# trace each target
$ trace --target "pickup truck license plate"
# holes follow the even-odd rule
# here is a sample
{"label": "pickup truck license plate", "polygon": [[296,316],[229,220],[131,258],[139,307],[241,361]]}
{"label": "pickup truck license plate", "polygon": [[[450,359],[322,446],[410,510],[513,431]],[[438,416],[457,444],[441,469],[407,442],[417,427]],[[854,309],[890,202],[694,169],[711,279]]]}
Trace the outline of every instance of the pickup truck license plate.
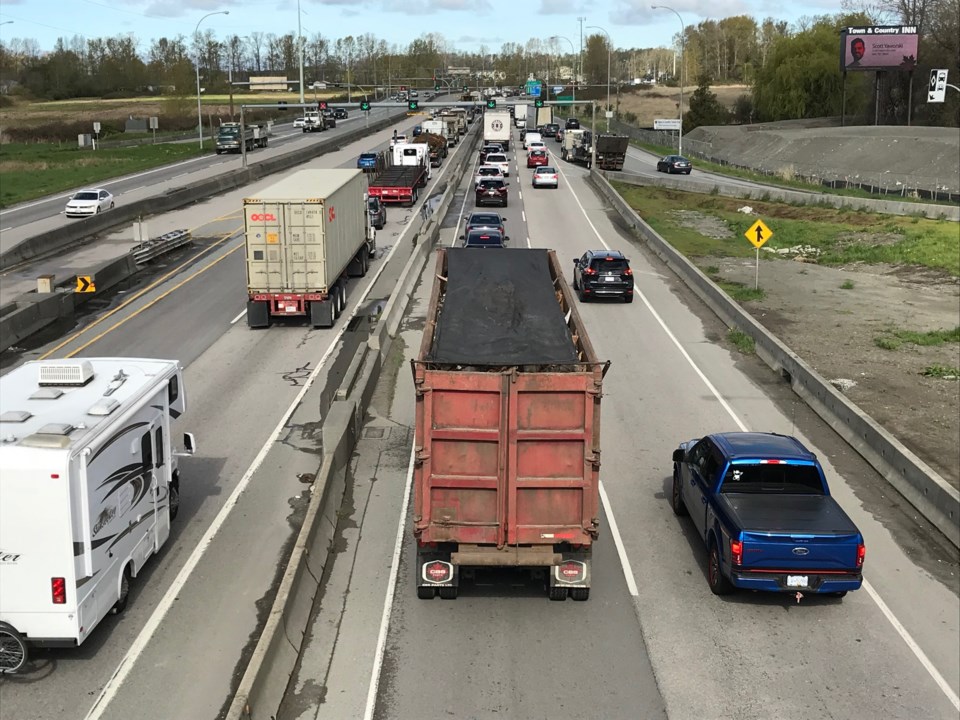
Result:
{"label": "pickup truck license plate", "polygon": [[788,575],[786,581],[787,587],[808,587],[808,576]]}

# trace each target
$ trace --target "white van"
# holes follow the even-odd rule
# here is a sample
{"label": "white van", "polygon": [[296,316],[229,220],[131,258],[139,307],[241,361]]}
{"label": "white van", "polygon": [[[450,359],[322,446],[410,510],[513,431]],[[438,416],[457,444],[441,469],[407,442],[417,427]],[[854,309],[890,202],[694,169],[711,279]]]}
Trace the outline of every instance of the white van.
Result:
{"label": "white van", "polygon": [[[187,410],[181,368],[176,360],[99,358],[79,360],[29,361],[0,378],[0,648],[0,673],[17,672],[28,660],[28,646],[78,647],[107,614],[124,610],[132,584],[148,559],[165,544],[179,507],[179,471],[171,441],[173,421]],[[194,451],[193,435],[185,435],[187,454]]]}
{"label": "white van", "polygon": [[541,133],[537,132],[527,132],[524,137],[523,143],[523,147],[526,151],[528,148],[529,143],[534,142],[542,143],[542,138]]}

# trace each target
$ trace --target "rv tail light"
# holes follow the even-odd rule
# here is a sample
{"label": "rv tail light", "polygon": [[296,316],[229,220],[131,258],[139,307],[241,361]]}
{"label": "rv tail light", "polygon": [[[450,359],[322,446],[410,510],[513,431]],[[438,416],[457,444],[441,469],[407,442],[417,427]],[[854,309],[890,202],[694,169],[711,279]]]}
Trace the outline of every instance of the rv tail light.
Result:
{"label": "rv tail light", "polygon": [[743,550],[741,541],[737,540],[731,539],[730,544],[731,560],[734,565],[742,565],[742,554]]}
{"label": "rv tail light", "polygon": [[55,577],[51,579],[51,584],[52,600],[53,604],[66,604],[66,594],[65,577]]}
{"label": "rv tail light", "polygon": [[865,557],[865,543],[859,543],[857,547],[857,567],[862,567]]}

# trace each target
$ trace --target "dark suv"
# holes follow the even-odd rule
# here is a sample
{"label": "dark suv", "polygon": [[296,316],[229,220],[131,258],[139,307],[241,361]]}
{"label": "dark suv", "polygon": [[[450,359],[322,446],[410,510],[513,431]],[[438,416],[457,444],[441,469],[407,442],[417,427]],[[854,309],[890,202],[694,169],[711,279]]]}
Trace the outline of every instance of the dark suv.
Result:
{"label": "dark suv", "polygon": [[544,125],[541,130],[542,137],[546,137],[555,138],[556,134],[559,129],[559,124],[555,123],[550,123]]}
{"label": "dark suv", "polygon": [[386,207],[381,201],[379,197],[368,197],[368,213],[370,225],[380,231],[384,228],[386,220]]}
{"label": "dark suv", "polygon": [[580,129],[580,123],[577,118],[571,117],[566,120],[565,125],[566,130],[576,129]]}
{"label": "dark suv", "polygon": [[333,117],[336,119],[348,119],[348,111],[344,108],[335,108],[333,112]]}
{"label": "dark suv", "polygon": [[495,230],[488,230],[473,230],[469,232],[463,237],[462,246],[466,248],[485,249],[501,249],[506,247],[508,238]]}
{"label": "dark suv", "polygon": [[475,204],[477,207],[485,205],[497,205],[503,207],[508,207],[508,183],[498,179],[482,179],[476,184],[475,195]]}
{"label": "dark suv", "polygon": [[634,277],[628,259],[619,251],[609,250],[589,250],[581,257],[574,260],[573,285],[581,302],[586,302],[595,297],[622,297],[627,304],[633,301],[634,289]]}

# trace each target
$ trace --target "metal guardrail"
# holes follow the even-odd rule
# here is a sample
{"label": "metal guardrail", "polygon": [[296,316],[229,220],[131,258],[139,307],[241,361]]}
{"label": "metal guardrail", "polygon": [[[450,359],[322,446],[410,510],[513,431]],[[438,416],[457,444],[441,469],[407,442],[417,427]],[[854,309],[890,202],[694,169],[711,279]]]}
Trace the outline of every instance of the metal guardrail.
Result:
{"label": "metal guardrail", "polygon": [[168,252],[193,241],[190,230],[182,229],[166,233],[156,238],[137,245],[130,250],[137,265],[143,265]]}

